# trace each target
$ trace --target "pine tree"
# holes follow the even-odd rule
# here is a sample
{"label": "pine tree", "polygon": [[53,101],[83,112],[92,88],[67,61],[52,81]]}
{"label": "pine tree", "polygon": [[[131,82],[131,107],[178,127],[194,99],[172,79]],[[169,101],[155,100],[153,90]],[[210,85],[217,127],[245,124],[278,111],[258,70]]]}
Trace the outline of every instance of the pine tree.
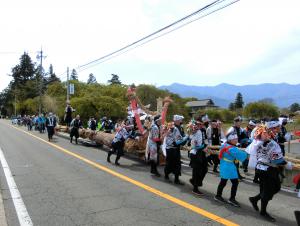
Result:
{"label": "pine tree", "polygon": [[234,104],[236,109],[242,109],[244,105],[244,103],[242,95],[240,92],[238,92],[236,97],[235,102]]}
{"label": "pine tree", "polygon": [[71,76],[70,75],[70,80],[77,80],[78,82],[78,74],[76,70],[74,69],[72,69]]}
{"label": "pine tree", "polygon": [[114,84],[121,85],[122,84],[120,80],[119,81],[119,76],[115,74],[111,74],[112,78],[109,80],[108,81],[109,84],[112,85],[116,85]]}
{"label": "pine tree", "polygon": [[230,103],[228,107],[230,109],[228,110],[234,111],[235,109],[235,104],[234,103]]}
{"label": "pine tree", "polygon": [[49,73],[48,71],[49,77],[47,83],[49,84],[55,82],[60,82],[60,80],[56,75],[54,72],[53,67],[53,66],[51,63],[49,67]]}
{"label": "pine tree", "polygon": [[97,83],[97,81],[94,75],[92,74],[94,73],[90,73],[89,76],[88,81],[87,79],[87,84],[93,84]]}
{"label": "pine tree", "polygon": [[290,107],[290,111],[293,112],[299,111],[300,110],[300,106],[299,103],[293,103]]}
{"label": "pine tree", "polygon": [[23,85],[29,80],[34,78],[36,71],[35,67],[29,55],[25,52],[24,53],[20,58],[20,64],[16,65],[12,70],[12,75],[11,75],[13,78],[14,79],[13,84],[14,87],[19,87],[22,85]]}

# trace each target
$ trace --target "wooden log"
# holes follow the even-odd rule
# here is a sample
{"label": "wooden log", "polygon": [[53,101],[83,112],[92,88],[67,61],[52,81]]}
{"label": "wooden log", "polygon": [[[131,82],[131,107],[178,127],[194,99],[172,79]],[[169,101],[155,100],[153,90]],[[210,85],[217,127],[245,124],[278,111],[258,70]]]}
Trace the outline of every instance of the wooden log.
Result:
{"label": "wooden log", "polygon": [[287,161],[291,161],[292,162],[300,165],[300,159],[290,158],[292,157],[285,156],[285,158]]}
{"label": "wooden log", "polygon": [[112,141],[113,141],[115,134],[107,133],[101,131],[97,131],[94,135],[90,136],[97,144],[99,144],[107,146],[111,148]]}
{"label": "wooden log", "polygon": [[148,137],[148,132],[147,132],[143,135],[145,136],[140,137],[138,140],[134,139],[129,139],[125,142],[125,146],[124,148],[127,152],[132,153],[134,153],[138,151],[140,153],[145,153],[146,146]]}
{"label": "wooden log", "polygon": [[69,130],[67,126],[57,125],[55,129],[57,132],[66,132],[66,134]]}

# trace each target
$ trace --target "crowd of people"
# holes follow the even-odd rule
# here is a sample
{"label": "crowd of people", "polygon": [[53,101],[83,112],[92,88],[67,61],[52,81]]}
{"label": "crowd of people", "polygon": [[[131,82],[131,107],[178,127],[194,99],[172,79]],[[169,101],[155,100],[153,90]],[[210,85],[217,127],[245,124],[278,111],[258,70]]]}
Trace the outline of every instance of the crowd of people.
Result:
{"label": "crowd of people", "polygon": [[[150,173],[158,177],[162,176],[158,169],[161,154],[165,155],[164,179],[170,182],[170,175],[174,174],[174,184],[185,185],[180,179],[182,162],[181,155],[182,146],[189,147],[190,166],[192,170],[192,176],[189,182],[193,185],[192,193],[198,196],[205,194],[198,189],[203,185],[210,164],[213,168],[213,172],[220,175],[220,181],[216,189],[215,200],[220,203],[228,203],[236,207],[241,207],[236,198],[238,189],[239,181],[244,179],[240,172],[241,166],[246,175],[249,167],[255,169],[254,182],[259,184],[259,190],[258,195],[248,198],[255,211],[260,211],[260,215],[271,222],[276,221],[267,211],[267,205],[276,193],[280,191],[284,168],[291,169],[291,163],[284,160],[285,153],[284,144],[287,132],[285,126],[287,122],[285,118],[262,121],[249,120],[246,128],[241,127],[242,117],[236,117],[231,127],[225,133],[222,129],[222,122],[217,119],[210,120],[206,115],[192,119],[185,128],[183,125],[184,117],[180,115],[174,115],[172,122],[162,125],[162,119],[160,115],[152,117],[147,117],[144,123],[145,127],[148,131],[148,138],[144,157],[150,166]],[[98,130],[107,133],[115,132],[112,147],[107,156],[107,162],[111,163],[111,156],[116,153],[115,164],[120,165],[119,161],[124,152],[124,146],[127,139],[136,139],[142,136],[138,131],[134,117],[129,117],[124,120],[114,123],[105,116],[98,121],[93,117],[89,117],[88,128],[94,131]],[[57,117],[50,112],[45,116],[24,116],[24,123],[30,131],[33,127],[42,133],[47,129],[49,142],[51,141],[54,133],[54,129],[58,122]],[[70,143],[75,136],[75,143],[78,144],[79,130],[83,125],[78,114],[73,120],[72,114],[75,110],[68,104],[66,108],[64,120],[70,128]],[[223,199],[223,191],[229,179],[231,183],[231,194],[228,200]],[[262,202],[259,209],[258,201]],[[300,188],[300,183],[296,186]]]}
{"label": "crowd of people", "polygon": [[[214,172],[220,174],[220,181],[214,199],[221,203],[228,203],[236,207],[240,207],[239,203],[236,199],[239,181],[243,179],[239,171],[239,163],[241,163],[246,174],[248,171],[248,164],[252,163],[251,167],[255,168],[255,182],[259,183],[260,188],[258,195],[248,198],[255,211],[260,211],[260,215],[273,223],[275,220],[267,211],[267,205],[276,193],[280,191],[282,173],[284,168],[291,169],[291,163],[286,162],[284,158],[285,153],[284,148],[286,119],[279,120],[275,119],[259,123],[254,120],[250,120],[246,128],[241,128],[242,117],[236,117],[232,125],[226,133],[222,132],[221,122],[218,120],[210,120],[206,117],[201,117],[194,119],[188,124],[185,130],[183,126],[183,116],[178,115],[174,115],[173,122],[165,126],[161,126],[161,118],[158,116],[154,117],[149,133],[146,153],[146,157],[149,161],[151,166],[150,172],[157,176],[161,176],[156,167],[159,160],[158,156],[160,148],[164,153],[166,161],[164,171],[164,176],[165,180],[170,180],[169,175],[174,174],[174,183],[180,185],[184,184],[179,178],[181,175],[181,155],[180,150],[182,145],[190,145],[190,150],[189,154],[190,160],[190,165],[192,169],[192,177],[189,181],[193,186],[192,192],[196,195],[202,196],[204,194],[198,189],[203,185],[205,177],[208,171],[208,165],[212,163]],[[223,190],[226,185],[229,179],[232,185],[230,198],[226,201],[222,196]],[[218,152],[211,151],[209,148],[215,146],[220,147]],[[261,208],[257,207],[260,200]]]}

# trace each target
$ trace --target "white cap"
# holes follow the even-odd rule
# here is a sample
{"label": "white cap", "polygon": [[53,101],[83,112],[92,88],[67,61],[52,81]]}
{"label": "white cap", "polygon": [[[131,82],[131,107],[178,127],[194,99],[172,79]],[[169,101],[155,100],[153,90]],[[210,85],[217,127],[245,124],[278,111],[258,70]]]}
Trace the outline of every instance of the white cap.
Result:
{"label": "white cap", "polygon": [[184,119],[184,117],[180,115],[174,115],[173,117],[173,121],[179,121]]}

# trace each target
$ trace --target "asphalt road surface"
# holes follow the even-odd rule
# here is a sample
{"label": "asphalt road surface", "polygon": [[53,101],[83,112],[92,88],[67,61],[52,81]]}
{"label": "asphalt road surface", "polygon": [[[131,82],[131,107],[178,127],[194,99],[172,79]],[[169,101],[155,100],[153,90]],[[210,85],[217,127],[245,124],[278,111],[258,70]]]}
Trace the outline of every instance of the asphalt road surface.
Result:
{"label": "asphalt road surface", "polygon": [[[60,226],[69,225],[199,225],[274,225],[261,218],[258,213],[253,210],[247,198],[258,193],[258,187],[252,183],[240,182],[238,191],[237,200],[242,204],[241,208],[220,204],[213,200],[219,180],[218,176],[213,174],[207,174],[202,190],[206,195],[199,198],[190,193],[192,188],[188,181],[191,176],[191,170],[187,167],[183,167],[183,174],[181,178],[186,184],[182,186],[167,182],[163,179],[151,176],[148,167],[144,163],[126,156],[120,160],[121,166],[117,166],[106,162],[106,152],[100,149],[71,144],[68,140],[56,137],[53,142],[49,143],[46,134],[40,134],[35,131],[28,133],[24,127],[12,126],[9,121],[0,120],[0,147],[2,151],[0,175],[0,185],[6,218],[8,225],[38,225]],[[281,192],[270,202],[269,211],[277,220],[276,225],[296,225],[294,211],[300,208],[300,200],[293,194]],[[224,192],[225,199],[229,196],[231,184],[229,182]],[[13,176],[9,177],[8,167]],[[2,162],[3,158],[7,161],[7,165]],[[159,172],[163,172],[163,168],[159,168]]]}

